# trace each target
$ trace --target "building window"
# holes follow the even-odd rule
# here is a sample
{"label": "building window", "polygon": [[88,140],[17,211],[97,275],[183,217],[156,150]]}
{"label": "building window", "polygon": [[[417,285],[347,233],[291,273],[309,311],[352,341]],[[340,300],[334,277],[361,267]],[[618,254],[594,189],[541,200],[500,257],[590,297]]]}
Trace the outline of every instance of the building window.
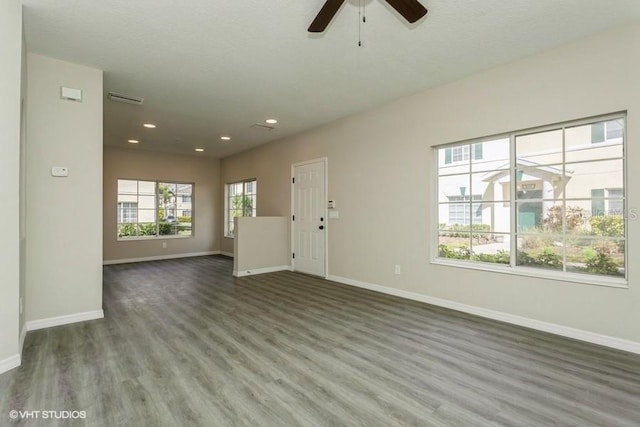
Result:
{"label": "building window", "polygon": [[192,215],[192,211],[190,210],[183,210],[181,216],[186,217],[191,217]]}
{"label": "building window", "polygon": [[450,164],[450,163],[459,162],[469,161],[469,158],[472,152],[473,154],[473,159],[479,160],[482,159],[483,153],[483,143],[478,143],[470,145],[455,146],[445,149],[445,163]]}
{"label": "building window", "polygon": [[624,123],[623,119],[615,119],[611,120],[598,122],[591,125],[591,143],[596,143],[613,142],[623,139]]}
{"label": "building window", "polygon": [[122,240],[175,237],[189,237],[193,235],[193,225],[189,214],[189,218],[177,217],[183,196],[188,196],[190,209],[194,184],[188,183],[165,182],[155,181],[118,179],[117,208],[118,212],[117,239]]}
{"label": "building window", "polygon": [[613,189],[591,189],[591,216],[614,215],[623,215],[624,209],[623,190],[620,188]]}
{"label": "building window", "polygon": [[[472,212],[473,214],[473,223],[480,223],[482,219],[482,208],[480,204],[472,204],[469,196],[449,196],[449,206],[448,225],[462,225],[467,226],[471,224],[472,220]],[[473,200],[477,201],[482,200],[482,195],[474,195]]]}
{"label": "building window", "polygon": [[118,202],[118,223],[137,223],[137,202]]}
{"label": "building window", "polygon": [[257,180],[254,179],[227,184],[225,190],[225,237],[234,237],[234,218],[244,216],[256,217]]}
{"label": "building window", "polygon": [[191,196],[189,195],[182,195],[181,199],[182,203],[191,203]]}
{"label": "building window", "polygon": [[[508,134],[502,136],[434,148],[438,160],[437,179],[438,229],[436,259],[479,268],[501,269],[518,273],[605,284],[626,283],[627,270],[626,263],[624,137],[625,115],[614,115],[596,119],[578,121]],[[593,144],[593,134],[596,127],[603,130],[607,144]],[[482,146],[482,154],[463,161],[453,160],[475,152],[477,146]]]}

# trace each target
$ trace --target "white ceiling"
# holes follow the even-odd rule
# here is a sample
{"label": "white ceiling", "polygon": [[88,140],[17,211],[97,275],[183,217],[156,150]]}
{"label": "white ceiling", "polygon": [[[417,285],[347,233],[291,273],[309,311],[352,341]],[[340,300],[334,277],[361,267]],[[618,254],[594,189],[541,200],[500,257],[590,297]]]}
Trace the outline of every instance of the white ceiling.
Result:
{"label": "white ceiling", "polygon": [[[367,20],[361,27],[362,47],[358,47],[358,0],[347,0],[324,34],[316,35],[305,31],[325,0],[192,0],[184,2],[164,0],[23,0],[27,50],[104,70],[104,90],[145,98],[143,107],[105,100],[104,105],[104,145],[133,147],[126,139],[140,139],[137,149],[193,154],[196,147],[205,147],[204,155],[222,157],[277,139],[300,132],[374,106],[575,40],[640,18],[640,0],[420,0],[430,10],[426,17],[411,26],[383,0],[364,0]],[[250,130],[250,126],[273,116],[279,120],[275,130]],[[142,129],[143,121],[157,123],[155,130]],[[220,142],[220,135],[231,135],[232,142]],[[605,52],[593,53],[616,64]]]}

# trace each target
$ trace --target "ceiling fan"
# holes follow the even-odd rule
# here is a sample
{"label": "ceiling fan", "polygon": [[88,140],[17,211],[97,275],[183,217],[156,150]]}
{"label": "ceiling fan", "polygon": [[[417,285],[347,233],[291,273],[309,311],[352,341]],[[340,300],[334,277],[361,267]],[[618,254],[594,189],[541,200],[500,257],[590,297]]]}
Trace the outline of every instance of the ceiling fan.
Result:
{"label": "ceiling fan", "polygon": [[[386,0],[388,4],[392,7],[410,23],[414,23],[421,18],[427,13],[427,9],[417,0]],[[327,0],[308,29],[309,32],[323,32],[337,12],[338,10],[345,0]]]}

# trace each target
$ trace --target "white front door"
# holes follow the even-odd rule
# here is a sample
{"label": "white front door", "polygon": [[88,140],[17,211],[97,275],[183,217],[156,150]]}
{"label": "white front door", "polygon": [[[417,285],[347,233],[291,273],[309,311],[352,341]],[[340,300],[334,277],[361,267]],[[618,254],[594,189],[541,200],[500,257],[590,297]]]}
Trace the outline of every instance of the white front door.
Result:
{"label": "white front door", "polygon": [[325,277],[325,266],[326,226],[327,228],[325,183],[326,159],[293,165],[292,196],[292,210],[293,270],[300,272]]}

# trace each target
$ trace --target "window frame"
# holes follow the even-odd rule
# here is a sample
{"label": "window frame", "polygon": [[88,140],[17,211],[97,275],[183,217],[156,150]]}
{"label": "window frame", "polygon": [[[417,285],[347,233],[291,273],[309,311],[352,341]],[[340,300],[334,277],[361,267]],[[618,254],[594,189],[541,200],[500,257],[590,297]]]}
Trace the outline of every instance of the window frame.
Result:
{"label": "window frame", "polygon": [[[170,180],[159,180],[140,178],[117,177],[116,182],[116,240],[119,242],[166,239],[189,239],[195,237],[195,214],[196,210],[195,203],[195,182],[191,182]],[[120,214],[119,212],[121,203],[132,203],[130,202],[119,202],[118,199],[121,193],[119,191],[119,181],[136,181],[138,184],[136,190],[136,197],[140,197],[139,182],[154,183],[154,205],[155,227],[156,235],[150,235],[121,237],[119,231],[120,224],[140,224],[139,216],[136,212],[137,219],[136,222],[119,222]],[[191,233],[190,235],[183,235],[159,234],[159,224],[162,222],[159,216],[158,195],[160,184],[191,185]],[[176,204],[178,199],[178,195],[176,195]],[[139,207],[139,199],[136,203]],[[152,209],[143,209],[147,211]]]}
{"label": "window frame", "polygon": [[[225,184],[224,195],[224,237],[232,239],[236,237],[230,229],[230,225],[234,218],[230,218],[230,209],[231,211],[230,202],[230,186],[235,185],[242,184],[243,189],[241,194],[244,198],[247,194],[246,186],[250,183],[254,183],[255,189],[254,193],[248,193],[255,196],[255,205],[252,206],[252,213],[251,217],[257,216],[257,178],[250,178],[237,181],[229,182]],[[249,215],[241,215],[247,217]]]}
{"label": "window frame", "polygon": [[[629,226],[628,207],[627,128],[628,123],[626,110],[614,113],[536,127],[444,144],[432,146],[431,159],[432,170],[431,181],[431,229],[436,231],[431,233],[430,244],[430,260],[432,264],[513,275],[548,279],[560,281],[618,288],[629,288],[629,261],[628,248]],[[623,119],[622,142],[622,156],[614,159],[622,161],[622,199],[625,205],[625,211],[622,216],[624,221],[624,277],[619,277],[530,267],[516,264],[517,250],[517,211],[517,184],[516,173],[517,169],[516,138],[523,135],[587,125],[602,121],[609,121],[616,119]],[[470,145],[509,138],[509,151],[510,233],[510,264],[501,264],[470,260],[462,260],[439,257],[439,223],[440,219],[439,180],[439,150],[461,145]],[[563,168],[567,163],[565,157],[567,151],[563,147],[562,160]],[[597,145],[608,145],[609,141]],[[607,158],[599,159],[593,161],[603,161]]]}

